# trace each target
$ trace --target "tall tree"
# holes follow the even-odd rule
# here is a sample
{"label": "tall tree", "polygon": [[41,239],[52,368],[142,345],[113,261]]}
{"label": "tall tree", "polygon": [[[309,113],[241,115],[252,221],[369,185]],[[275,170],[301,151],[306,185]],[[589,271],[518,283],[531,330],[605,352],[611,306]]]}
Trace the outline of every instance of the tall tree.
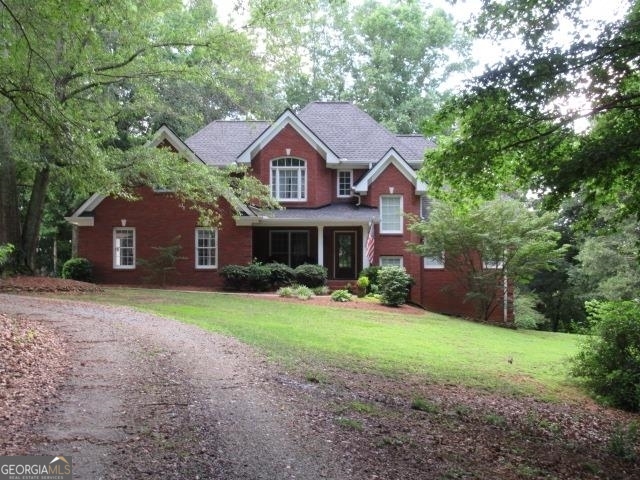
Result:
{"label": "tall tree", "polygon": [[550,213],[539,214],[531,210],[521,201],[509,199],[499,199],[481,203],[477,208],[463,208],[456,204],[436,201],[428,219],[414,221],[409,228],[423,239],[423,243],[409,246],[412,251],[426,257],[438,259],[456,272],[456,281],[467,290],[465,301],[473,302],[478,320],[488,320],[499,304],[503,290],[503,282],[506,277],[516,285],[528,283],[539,270],[553,269],[553,263],[564,253],[564,247],[556,245],[560,234],[552,229],[554,216]]}
{"label": "tall tree", "polygon": [[[0,243],[13,243],[16,247],[18,267],[34,269],[39,231],[50,185],[63,179],[80,194],[93,190],[122,194],[133,184],[151,181],[180,188],[175,176],[186,168],[192,169],[192,180],[201,179],[200,189],[193,185],[183,190],[185,195],[203,194],[203,185],[212,186],[211,195],[229,193],[235,185],[243,196],[252,187],[259,198],[265,192],[249,179],[241,186],[236,176],[200,168],[194,165],[175,168],[169,155],[119,149],[141,144],[155,118],[149,114],[159,103],[159,93],[169,81],[207,85],[229,99],[236,93],[230,83],[244,72],[254,72],[244,36],[218,24],[213,10],[204,8],[205,2],[194,2],[188,5],[167,0],[152,0],[143,4],[129,0],[96,3],[84,0],[56,1],[0,0],[0,54],[3,58],[0,68],[0,122],[3,133],[0,137],[0,228]],[[219,72],[236,72],[224,77]],[[195,203],[201,205],[202,196]]]}
{"label": "tall tree", "polygon": [[[523,42],[521,52],[486,70],[484,74],[473,80],[462,94],[450,100],[426,127],[426,133],[440,135],[439,149],[427,155],[424,171],[434,187],[446,185],[454,187],[464,195],[480,195],[490,199],[497,191],[511,191],[515,186],[531,189],[544,195],[550,205],[557,206],[562,199],[580,192],[589,207],[615,203],[621,213],[640,213],[640,197],[631,192],[640,191],[640,170],[637,166],[640,143],[640,77],[638,73],[640,54],[640,1],[627,2],[629,9],[624,19],[607,23],[599,22],[597,34],[589,35],[584,30],[580,13],[585,1],[514,0],[502,1],[487,0],[477,26],[479,33],[496,37],[516,34]],[[572,42],[568,47],[554,40],[554,31],[561,21],[571,21],[576,25]],[[590,127],[585,132],[575,128],[578,120],[590,120]],[[582,99],[585,103],[576,107],[571,100]]]}
{"label": "tall tree", "polygon": [[370,0],[356,9],[353,20],[355,29],[353,63],[351,73],[353,80],[351,97],[356,104],[392,131],[398,133],[415,133],[424,119],[433,115],[444,97],[442,88],[451,73],[464,70],[470,65],[464,61],[464,53],[469,47],[467,39],[458,31],[452,17],[441,9],[426,10],[419,1],[407,0],[389,5]]}
{"label": "tall tree", "polygon": [[467,53],[470,42],[447,13],[440,9],[433,9],[416,0],[405,0],[389,5],[380,1],[369,0],[360,5],[340,0],[306,0],[302,2],[287,0],[255,0],[251,2],[253,24],[266,41],[267,50],[271,52],[275,71],[280,73],[286,100],[290,106],[300,107],[317,100],[340,101],[352,101],[395,133],[412,133],[418,130],[424,117],[433,114],[445,96],[447,79],[451,74],[468,68]]}

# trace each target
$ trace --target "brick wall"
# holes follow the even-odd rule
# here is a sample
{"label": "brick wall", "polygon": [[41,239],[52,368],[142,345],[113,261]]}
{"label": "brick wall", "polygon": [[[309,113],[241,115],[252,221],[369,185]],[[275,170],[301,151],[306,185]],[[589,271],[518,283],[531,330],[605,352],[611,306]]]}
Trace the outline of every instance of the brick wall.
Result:
{"label": "brick wall", "polygon": [[[94,265],[95,280],[99,283],[114,284],[140,284],[149,273],[138,267],[132,270],[113,269],[113,229],[122,226],[122,219],[126,220],[126,227],[136,228],[136,258],[150,259],[158,253],[151,247],[168,245],[180,234],[183,247],[179,255],[187,258],[177,261],[176,272],[169,275],[167,284],[217,288],[222,286],[222,282],[216,270],[195,269],[195,229],[198,225],[198,217],[197,213],[182,205],[170,194],[155,193],[150,189],[140,189],[141,201],[132,202],[115,198],[105,198],[95,210],[94,227],[79,227],[78,255],[88,258]],[[251,261],[252,239],[250,227],[237,227],[230,213],[231,209],[226,201],[221,200],[220,205],[225,214],[218,231],[218,268],[228,264],[243,264]]]}

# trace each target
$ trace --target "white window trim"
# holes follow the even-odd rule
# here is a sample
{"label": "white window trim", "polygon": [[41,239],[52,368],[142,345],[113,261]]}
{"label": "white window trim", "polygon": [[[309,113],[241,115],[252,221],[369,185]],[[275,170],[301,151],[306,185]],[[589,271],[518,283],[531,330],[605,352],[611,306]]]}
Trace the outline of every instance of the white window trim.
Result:
{"label": "white window trim", "polygon": [[[307,162],[306,160],[294,157],[280,157],[270,160],[269,165],[270,178],[269,185],[273,197],[280,202],[298,202],[307,200],[308,190],[308,177]],[[278,194],[280,190],[279,185],[280,177],[277,173],[274,181],[274,170],[277,172],[287,170],[297,170],[298,174],[298,196],[294,198],[280,198]],[[274,167],[273,163],[279,160],[286,159],[288,158],[298,160],[304,165],[295,167],[279,166]],[[304,171],[304,182],[300,182],[301,171]],[[302,189],[304,191],[304,195],[300,195]]]}
{"label": "white window trim", "polygon": [[445,268],[445,264],[444,253],[443,256],[443,261],[435,257],[423,257],[423,268],[429,270],[442,270]]}
{"label": "white window trim", "polygon": [[[337,170],[336,179],[336,194],[337,198],[347,198],[351,197],[351,187],[353,187],[353,170],[346,170]],[[345,194],[340,194],[340,173],[349,173],[349,183],[350,187],[349,189],[349,193]]]}
{"label": "white window trim", "polygon": [[[219,268],[218,267],[219,237],[219,232],[217,228],[198,227],[195,229],[194,240],[194,262],[196,270],[210,270]],[[214,258],[213,257],[214,265],[198,265],[199,258],[198,251],[198,231],[213,231],[215,235]]]}
{"label": "white window trim", "polygon": [[504,261],[496,261],[498,262],[491,261],[487,262],[483,260],[483,269],[492,270],[499,270],[503,269],[504,265]]}
{"label": "white window trim", "polygon": [[[392,266],[397,266],[404,267],[404,265],[403,256],[397,255],[381,255],[379,258],[379,266],[383,267],[383,260],[394,259],[399,259],[399,265],[394,265]],[[390,265],[385,265],[388,266]]]}
{"label": "white window trim", "polygon": [[[114,227],[112,234],[112,265],[113,269],[122,270],[134,270],[136,267],[136,231],[134,227]],[[133,232],[133,244],[132,248],[133,252],[133,265],[118,265],[116,260],[117,260],[119,253],[116,249],[116,235],[118,231],[129,231]]]}
{"label": "white window trim", "polygon": [[[403,234],[404,224],[404,219],[403,214],[404,210],[403,203],[403,195],[381,195],[380,198],[379,213],[380,211],[380,221],[379,225],[380,229],[380,234]],[[400,198],[400,230],[383,230],[383,198]]]}

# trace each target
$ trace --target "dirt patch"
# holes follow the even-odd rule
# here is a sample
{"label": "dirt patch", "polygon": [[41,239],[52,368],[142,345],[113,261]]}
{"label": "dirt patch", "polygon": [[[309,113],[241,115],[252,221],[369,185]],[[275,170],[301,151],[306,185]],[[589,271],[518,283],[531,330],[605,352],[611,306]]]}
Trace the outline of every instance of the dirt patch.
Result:
{"label": "dirt patch", "polygon": [[32,293],[92,293],[101,292],[102,288],[94,284],[90,283],[67,279],[48,277],[20,276],[5,278],[0,280],[0,292],[9,293],[21,293],[25,292]]}

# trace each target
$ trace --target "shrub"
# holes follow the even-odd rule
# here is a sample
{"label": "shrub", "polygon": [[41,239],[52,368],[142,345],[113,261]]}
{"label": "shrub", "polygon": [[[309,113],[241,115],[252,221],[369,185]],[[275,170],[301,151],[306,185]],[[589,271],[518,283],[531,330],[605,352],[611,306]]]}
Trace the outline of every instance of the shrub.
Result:
{"label": "shrub", "polygon": [[300,285],[302,286],[298,286],[295,290],[295,293],[296,297],[303,300],[307,300],[314,296],[314,294],[311,288],[307,287],[308,286]]}
{"label": "shrub", "polygon": [[613,301],[605,302],[591,301],[586,304],[592,326],[592,335],[575,358],[572,370],[573,375],[583,379],[586,386],[599,400],[617,407],[632,411],[640,411],[640,304],[636,301]]}
{"label": "shrub", "polygon": [[327,276],[327,270],[324,266],[312,264],[304,264],[299,266],[294,270],[296,282],[307,287],[312,288],[318,287],[326,284]]}
{"label": "shrub", "polygon": [[331,300],[333,301],[340,302],[344,302],[351,301],[352,299],[352,294],[347,290],[342,289],[344,290],[338,290],[334,291],[331,295]]}
{"label": "shrub", "polygon": [[541,313],[536,310],[537,299],[535,295],[530,293],[525,294],[516,292],[514,302],[514,323],[517,329],[536,329],[545,324],[547,321],[546,317]]}
{"label": "shrub", "polygon": [[247,278],[247,288],[252,291],[265,291],[271,289],[271,269],[260,262],[252,262],[246,266]]}
{"label": "shrub", "polygon": [[285,286],[287,287],[282,287],[276,292],[279,296],[291,298],[292,297],[296,297],[303,300],[307,300],[314,296],[314,292],[309,288],[305,286]]}
{"label": "shrub", "polygon": [[12,244],[9,243],[0,245],[0,267],[7,263],[11,254],[14,250],[14,246]]}
{"label": "shrub", "polygon": [[379,287],[381,298],[381,303],[390,306],[398,306],[405,303],[409,293],[413,280],[403,267],[390,266],[381,268],[378,275]]}
{"label": "shrub", "polygon": [[327,295],[331,292],[330,291],[329,287],[325,285],[313,288],[313,293],[317,296],[322,296]]}
{"label": "shrub", "polygon": [[295,274],[292,268],[285,264],[273,262],[274,263],[268,263],[264,265],[269,271],[269,280],[272,288],[276,289],[280,287],[292,285],[295,280]]}
{"label": "shrub", "polygon": [[377,266],[370,266],[364,269],[360,272],[360,277],[364,276],[368,278],[370,285],[379,285],[378,275],[381,267]]}
{"label": "shrub", "polygon": [[93,267],[90,261],[85,258],[77,257],[70,259],[64,263],[61,274],[63,278],[76,280],[86,282],[92,282],[93,278]]}
{"label": "shrub", "polygon": [[359,296],[363,296],[367,293],[370,282],[369,278],[365,276],[360,276],[357,281],[357,285],[359,290]]}
{"label": "shrub", "polygon": [[227,265],[222,267],[219,272],[224,281],[224,288],[232,290],[244,290],[248,289],[248,272],[245,266],[237,265]]}
{"label": "shrub", "polygon": [[278,289],[276,293],[280,296],[283,297],[293,297],[295,289],[291,286],[286,286]]}

